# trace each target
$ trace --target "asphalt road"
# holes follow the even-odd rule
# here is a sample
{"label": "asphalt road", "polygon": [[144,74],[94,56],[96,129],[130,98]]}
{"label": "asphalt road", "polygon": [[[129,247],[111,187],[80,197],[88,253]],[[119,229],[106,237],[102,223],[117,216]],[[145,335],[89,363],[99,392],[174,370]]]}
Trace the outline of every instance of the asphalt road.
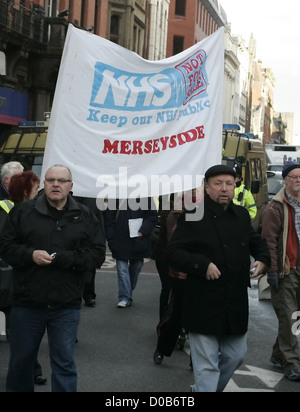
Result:
{"label": "asphalt road", "polygon": [[[78,392],[135,393],[175,393],[188,393],[193,382],[193,374],[189,366],[189,346],[187,340],[184,351],[175,350],[171,358],[165,358],[161,366],[154,365],[152,358],[156,345],[156,327],[158,320],[158,307],[160,288],[160,281],[153,261],[146,262],[133,297],[134,301],[132,307],[125,309],[117,309],[117,278],[113,260],[109,257],[96,277],[97,306],[93,308],[82,307],[81,320],[76,351],[76,360],[78,371]],[[249,293],[250,299],[250,320],[248,340],[248,352],[244,364],[235,374],[227,387],[225,392],[300,392],[300,383],[288,381],[283,375],[281,370],[268,363],[271,349],[276,337],[277,322],[270,301],[258,301],[257,281],[255,280]],[[36,392],[51,392],[49,359],[46,336],[40,347],[39,358],[44,374],[50,380],[46,386],[36,387]],[[5,341],[0,341],[0,392],[4,392],[9,352],[9,344]]]}

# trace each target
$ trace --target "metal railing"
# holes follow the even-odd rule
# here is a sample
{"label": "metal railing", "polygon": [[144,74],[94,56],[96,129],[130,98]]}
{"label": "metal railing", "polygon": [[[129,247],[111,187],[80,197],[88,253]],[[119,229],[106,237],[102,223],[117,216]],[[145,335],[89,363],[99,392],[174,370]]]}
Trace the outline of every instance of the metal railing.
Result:
{"label": "metal railing", "polygon": [[9,33],[20,35],[28,39],[41,44],[46,44],[48,41],[48,23],[46,23],[44,15],[39,11],[27,9],[23,6],[13,1],[9,0],[6,1],[0,0],[0,30],[4,30]]}

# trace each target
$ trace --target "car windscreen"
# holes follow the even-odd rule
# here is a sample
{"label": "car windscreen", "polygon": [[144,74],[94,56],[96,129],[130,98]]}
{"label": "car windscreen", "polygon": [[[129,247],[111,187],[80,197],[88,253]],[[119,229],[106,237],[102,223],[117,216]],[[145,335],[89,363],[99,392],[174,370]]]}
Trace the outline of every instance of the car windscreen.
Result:
{"label": "car windscreen", "polygon": [[276,195],[283,186],[283,179],[275,176],[273,177],[268,178],[268,193],[274,195]]}

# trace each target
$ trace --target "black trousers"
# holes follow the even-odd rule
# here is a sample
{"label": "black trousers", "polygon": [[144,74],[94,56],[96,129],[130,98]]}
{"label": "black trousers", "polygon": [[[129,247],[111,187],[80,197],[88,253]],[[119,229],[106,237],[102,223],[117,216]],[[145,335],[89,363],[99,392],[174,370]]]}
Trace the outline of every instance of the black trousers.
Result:
{"label": "black trousers", "polygon": [[172,280],[169,275],[169,267],[165,260],[157,260],[155,261],[157,270],[160,278],[161,284],[161,289],[159,307],[159,318],[161,322],[164,319],[168,306],[169,297],[171,289],[171,280]]}
{"label": "black trousers", "polygon": [[165,356],[170,357],[176,346],[177,341],[182,328],[182,321],[183,303],[185,287],[185,281],[183,280],[170,278],[171,280],[171,293],[172,295],[170,301],[171,308],[168,318],[161,322],[158,327],[159,335],[157,345],[157,350]]}
{"label": "black trousers", "polygon": [[84,288],[83,297],[84,301],[86,301],[90,299],[96,299],[95,286],[95,282],[96,270],[95,270],[91,272],[90,271],[86,279],[85,287]]}
{"label": "black trousers", "polygon": [[43,375],[42,370],[42,368],[37,358],[36,361],[33,372],[33,376],[36,377],[41,376]]}

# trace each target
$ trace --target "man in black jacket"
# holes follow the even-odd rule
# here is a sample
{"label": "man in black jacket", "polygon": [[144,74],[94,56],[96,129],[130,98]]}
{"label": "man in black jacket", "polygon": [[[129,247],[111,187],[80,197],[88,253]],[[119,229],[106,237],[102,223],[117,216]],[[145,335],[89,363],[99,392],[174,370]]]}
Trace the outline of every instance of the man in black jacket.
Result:
{"label": "man in black jacket", "polygon": [[199,221],[189,221],[183,216],[169,244],[167,254],[170,266],[187,273],[186,288],[183,313],[183,326],[189,335],[195,382],[193,392],[222,392],[235,371],[242,363],[247,350],[248,308],[248,289],[250,285],[250,254],[257,260],[251,265],[254,271],[253,278],[265,272],[270,263],[269,251],[266,243],[252,227],[249,214],[243,207],[234,205],[232,201],[235,187],[235,170],[223,165],[217,165],[206,171],[205,184],[206,193],[203,219]]}
{"label": "man in black jacket", "polygon": [[86,272],[100,266],[105,257],[105,236],[97,218],[84,206],[74,200],[70,194],[73,186],[71,171],[64,166],[57,165],[50,168],[46,173],[43,194],[33,200],[22,203],[13,208],[7,219],[1,235],[0,255],[5,261],[13,266],[14,304],[11,315],[10,334],[10,344],[11,352],[6,387],[7,392],[34,392],[32,372],[40,344],[46,329],[48,333],[49,349],[52,372],[52,392],[75,392],[77,388],[77,373],[74,358],[74,350],[80,318],[80,311]]}

